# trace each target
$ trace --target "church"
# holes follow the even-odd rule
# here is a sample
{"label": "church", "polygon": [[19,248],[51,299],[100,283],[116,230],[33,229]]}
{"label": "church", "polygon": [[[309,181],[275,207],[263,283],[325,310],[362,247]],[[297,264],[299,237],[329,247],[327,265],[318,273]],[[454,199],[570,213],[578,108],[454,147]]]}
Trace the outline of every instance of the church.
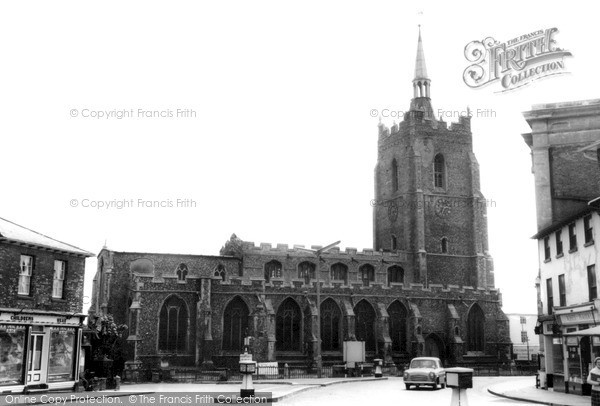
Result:
{"label": "church", "polygon": [[475,365],[510,360],[509,320],[502,311],[501,295],[494,286],[493,260],[488,251],[486,202],[480,190],[479,166],[472,148],[471,116],[450,124],[435,117],[431,97],[431,81],[427,73],[422,40],[419,31],[412,100],[402,122],[389,128],[379,123],[373,206],[373,249],[307,247],[249,242],[232,235],[217,255],[186,255],[100,250],[89,319],[108,314],[129,327],[126,375],[158,368],[162,365],[205,368],[226,367],[236,368],[247,336],[254,361],[313,366],[342,364],[344,341],[364,341],[367,360],[382,358],[386,365],[403,365],[415,356],[438,356],[448,365]]}

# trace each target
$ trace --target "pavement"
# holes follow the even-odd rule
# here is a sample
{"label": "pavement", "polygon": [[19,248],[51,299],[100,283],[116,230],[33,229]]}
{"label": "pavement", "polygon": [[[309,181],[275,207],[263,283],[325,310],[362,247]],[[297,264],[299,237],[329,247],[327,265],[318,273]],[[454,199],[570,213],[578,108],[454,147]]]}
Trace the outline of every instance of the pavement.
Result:
{"label": "pavement", "polygon": [[[221,383],[200,383],[196,384],[182,383],[158,383],[122,384],[119,390],[112,390],[76,393],[71,391],[59,392],[35,393],[27,395],[0,395],[0,405],[30,405],[55,403],[51,406],[61,405],[59,401],[49,401],[49,397],[58,398],[63,395],[67,401],[61,403],[83,403],[77,400],[71,400],[72,397],[101,398],[127,397],[130,405],[136,403],[130,400],[135,397],[140,405],[148,403],[141,401],[141,395],[159,393],[171,396],[183,396],[190,393],[224,393],[239,394],[241,382],[228,381]],[[535,389],[535,377],[531,376],[531,382],[527,379],[512,379],[508,377],[503,382],[491,384],[486,388],[490,394],[504,398],[518,401],[555,406],[590,406],[590,397],[556,392],[549,390]],[[265,392],[271,393],[271,402],[277,402],[303,392],[333,385],[344,384],[366,381],[386,380],[387,378],[362,377],[364,378],[331,378],[284,380],[264,380],[254,382],[256,393]],[[46,394],[46,398],[41,397]]]}
{"label": "pavement", "polygon": [[[26,395],[17,394],[11,395],[0,395],[0,405],[35,405],[52,403],[52,406],[68,403],[82,403],[81,398],[92,399],[91,403],[108,403],[106,402],[93,402],[94,398],[98,399],[119,397],[128,399],[127,404],[139,403],[140,405],[155,402],[144,402],[142,395],[160,393],[169,396],[184,396],[188,393],[206,394],[204,393],[219,394],[224,393],[239,394],[242,381],[229,381],[220,383],[200,383],[196,384],[184,383],[156,383],[122,384],[119,390],[92,391],[88,392],[56,391],[41,393],[33,393]],[[284,380],[268,380],[254,381],[254,387],[257,395],[266,392],[270,393],[270,402],[277,402],[302,392],[332,385],[352,383],[364,381],[387,380],[387,378],[361,377],[363,378],[328,378]]]}
{"label": "pavement", "polygon": [[520,385],[516,385],[510,379],[501,383],[490,385],[487,389],[489,393],[504,398],[532,403],[556,406],[589,406],[591,402],[590,396],[585,396],[555,392],[551,389],[541,389],[535,388],[535,377],[531,376],[531,383],[524,386],[522,379]]}

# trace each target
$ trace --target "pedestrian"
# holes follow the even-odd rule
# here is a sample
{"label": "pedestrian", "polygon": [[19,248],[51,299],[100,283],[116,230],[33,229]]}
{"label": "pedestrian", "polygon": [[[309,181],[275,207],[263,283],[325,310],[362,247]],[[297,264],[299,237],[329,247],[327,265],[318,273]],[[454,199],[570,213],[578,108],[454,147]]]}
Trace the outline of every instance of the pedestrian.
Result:
{"label": "pedestrian", "polygon": [[592,386],[591,405],[594,406],[600,406],[600,357],[596,357],[593,363],[593,367],[589,373],[587,378],[587,382]]}

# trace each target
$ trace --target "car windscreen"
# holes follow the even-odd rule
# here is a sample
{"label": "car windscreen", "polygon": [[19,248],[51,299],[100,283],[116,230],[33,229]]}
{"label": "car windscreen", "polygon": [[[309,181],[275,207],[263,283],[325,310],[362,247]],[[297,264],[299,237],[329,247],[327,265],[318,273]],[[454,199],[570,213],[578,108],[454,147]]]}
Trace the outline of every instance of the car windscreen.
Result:
{"label": "car windscreen", "polygon": [[438,366],[436,366],[436,362],[432,360],[413,360],[410,365],[410,368],[429,368],[434,369]]}

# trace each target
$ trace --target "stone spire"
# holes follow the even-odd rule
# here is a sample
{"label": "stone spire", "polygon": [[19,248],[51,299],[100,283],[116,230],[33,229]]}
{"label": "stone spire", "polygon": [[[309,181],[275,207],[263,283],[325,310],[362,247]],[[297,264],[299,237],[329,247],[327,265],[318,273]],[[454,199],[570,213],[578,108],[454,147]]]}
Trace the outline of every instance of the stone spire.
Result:
{"label": "stone spire", "polygon": [[413,81],[413,97],[410,109],[412,111],[424,111],[424,119],[435,119],[430,99],[430,91],[431,81],[428,77],[425,60],[422,41],[420,25],[419,26],[419,33],[415,69],[415,75]]}
{"label": "stone spire", "polygon": [[428,80],[426,65],[422,42],[420,24],[419,26],[419,32],[417,52],[415,68],[415,74],[414,81],[420,80],[424,80],[422,79]]}

